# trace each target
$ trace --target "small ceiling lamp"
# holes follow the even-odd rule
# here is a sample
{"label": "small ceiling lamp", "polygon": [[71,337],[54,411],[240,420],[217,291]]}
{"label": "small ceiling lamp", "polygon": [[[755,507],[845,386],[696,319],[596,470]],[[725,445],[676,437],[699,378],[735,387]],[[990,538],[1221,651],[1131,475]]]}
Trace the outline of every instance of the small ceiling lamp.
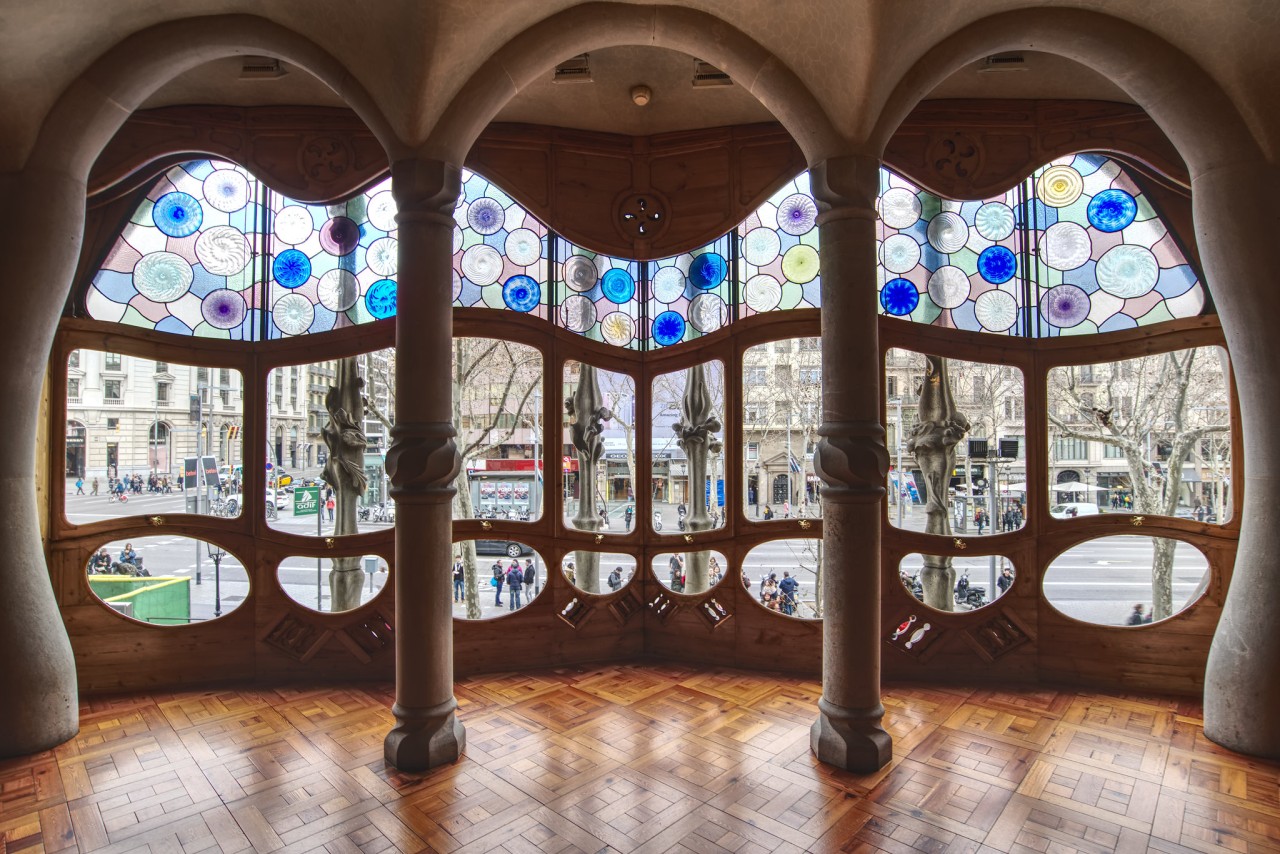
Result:
{"label": "small ceiling lamp", "polygon": [[652,90],[647,85],[639,84],[632,87],[630,91],[631,99],[634,104],[641,107],[645,106],[652,100]]}

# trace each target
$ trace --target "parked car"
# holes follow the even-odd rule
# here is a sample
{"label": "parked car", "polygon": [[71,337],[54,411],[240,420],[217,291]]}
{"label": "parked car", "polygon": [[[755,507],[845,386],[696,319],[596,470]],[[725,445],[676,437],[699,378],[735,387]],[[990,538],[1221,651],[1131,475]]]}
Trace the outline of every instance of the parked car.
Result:
{"label": "parked car", "polygon": [[288,506],[289,496],[282,490],[278,491],[274,491],[269,488],[266,491],[266,502],[275,506],[279,510],[283,510]]}
{"label": "parked car", "polygon": [[532,548],[522,543],[502,540],[476,540],[476,554],[497,555],[505,555],[513,558],[532,553]]}
{"label": "parked car", "polygon": [[1060,519],[1076,518],[1085,516],[1100,515],[1100,510],[1098,504],[1083,502],[1068,502],[1052,506],[1049,513],[1053,518]]}

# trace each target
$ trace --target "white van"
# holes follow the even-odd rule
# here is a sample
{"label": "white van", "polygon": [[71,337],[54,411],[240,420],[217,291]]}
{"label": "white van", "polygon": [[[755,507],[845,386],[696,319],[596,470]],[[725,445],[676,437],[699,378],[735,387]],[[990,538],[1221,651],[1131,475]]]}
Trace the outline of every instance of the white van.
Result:
{"label": "white van", "polygon": [[1095,503],[1075,502],[1069,502],[1052,506],[1049,512],[1052,517],[1058,519],[1065,519],[1096,515],[1100,514],[1099,506]]}

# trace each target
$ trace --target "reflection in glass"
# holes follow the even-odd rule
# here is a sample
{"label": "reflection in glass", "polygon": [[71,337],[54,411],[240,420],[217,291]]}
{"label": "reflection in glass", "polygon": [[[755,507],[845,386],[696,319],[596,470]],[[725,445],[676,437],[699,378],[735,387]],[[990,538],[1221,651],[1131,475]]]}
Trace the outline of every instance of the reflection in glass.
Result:
{"label": "reflection in glass", "polygon": [[743,566],[744,583],[764,608],[789,616],[808,619],[822,618],[822,569],[823,546],[821,538],[796,538],[768,541],[751,550],[746,557]]}
{"label": "reflection in glass", "polygon": [[[727,561],[724,555],[717,551],[704,550],[691,552],[667,553],[656,555],[653,562],[653,572],[663,585],[674,592],[693,595],[703,593],[720,583],[727,569]],[[691,570],[695,559],[700,559],[705,562],[706,574],[704,579],[698,579]]]}
{"label": "reflection in glass", "polygon": [[453,518],[458,519],[482,518],[517,522],[535,520],[541,515],[543,475],[542,355],[530,346],[495,339],[455,338],[453,356],[453,422],[458,434],[457,445],[465,466],[457,478]]}
{"label": "reflection in glass", "polygon": [[[723,526],[725,517],[725,465],[721,417],[724,411],[724,374],[722,362],[714,361],[697,365],[683,371],[656,376],[653,383],[652,433],[654,518],[652,522],[654,530],[677,531],[703,531]],[[704,574],[706,565],[699,558],[696,569]]]}
{"label": "reflection in glass", "polygon": [[[633,487],[636,475],[635,438],[635,382],[632,376],[568,361],[564,373],[564,397],[567,409],[562,443],[573,451],[565,465],[564,512],[567,524],[574,528],[611,533],[628,533],[634,526],[635,503]],[[585,444],[588,434],[598,437],[601,456],[596,466],[584,466],[584,456],[577,446],[580,438]],[[578,420],[578,413],[592,408],[598,410],[598,418]]]}
{"label": "reflection in glass", "polygon": [[[190,513],[237,516],[243,504],[229,499],[236,490],[242,466],[243,382],[239,371],[183,365],[95,350],[76,350],[67,361],[67,417],[65,447],[65,512],[69,521],[82,524],[135,515]],[[192,479],[191,487],[184,490],[184,460],[211,456],[211,470]]]}
{"label": "reflection in glass", "polygon": [[[1001,556],[953,557],[949,559],[955,580],[947,592],[951,607],[936,608],[945,611],[968,611],[984,607],[1007,592],[1012,585],[1016,574],[1012,562]],[[906,590],[919,600],[935,607],[925,596],[924,571],[941,560],[940,556],[913,553],[905,556],[899,565],[899,577]]]}
{"label": "reflection in glass", "polygon": [[[946,358],[945,363],[954,407],[969,423],[969,431],[954,446],[955,462],[947,468],[945,507],[951,532],[968,535],[1005,533],[1020,529],[1026,522],[1025,399],[1022,372],[1013,367]],[[936,357],[901,349],[890,349],[885,358],[886,423],[891,467],[888,480],[889,520],[897,527],[921,531],[928,530],[928,510],[931,494],[920,454],[915,451],[921,436],[939,434],[930,424],[935,418],[921,414],[922,390],[936,388],[928,362]]]}
{"label": "reflection in glass", "polygon": [[745,477],[744,510],[754,518],[766,520],[821,515],[819,480],[812,464],[822,418],[821,353],[819,337],[779,340],[747,349],[743,358],[743,428]]}
{"label": "reflection in glass", "polygon": [[[374,599],[386,585],[389,578],[387,561],[377,555],[366,555],[347,558],[325,558],[292,556],[283,560],[276,571],[281,587],[289,597],[300,604],[317,611],[334,612],[353,609]],[[345,607],[340,607],[332,592],[336,587],[352,596]],[[335,584],[333,577],[339,574],[343,579]],[[347,569],[349,563],[353,568]]]}
{"label": "reflection in glass", "polygon": [[454,544],[451,589],[453,600],[453,617],[463,619],[486,619],[513,612],[527,606],[542,592],[546,579],[546,566],[540,555],[524,543],[502,539],[466,540]]}
{"label": "reflection in glass", "polygon": [[583,550],[567,553],[562,562],[561,570],[569,582],[582,592],[608,594],[619,591],[628,584],[634,576],[637,564],[633,556],[621,553],[590,553],[595,557],[596,575],[594,579],[587,577],[588,570],[580,558]]}
{"label": "reflection in glass", "polygon": [[1047,568],[1043,584],[1045,597],[1057,610],[1075,619],[1105,625],[1139,625],[1164,619],[1181,611],[1201,596],[1210,581],[1208,562],[1204,554],[1188,543],[1174,539],[1124,535],[1093,539],[1075,546],[1058,556]]}
{"label": "reflection in glass", "polygon": [[1050,515],[1062,520],[1112,512],[1175,516],[1206,523],[1223,523],[1229,519],[1232,450],[1226,352],[1219,347],[1203,347],[1114,362],[1054,368],[1048,376]]}
{"label": "reflection in glass", "polygon": [[[144,537],[108,542],[92,555],[86,566],[88,583],[95,596],[113,610],[137,620],[160,625],[179,625],[213,619],[239,607],[249,593],[249,579],[242,564],[236,556],[204,541],[180,537]],[[215,562],[211,556],[216,552],[220,558]]]}

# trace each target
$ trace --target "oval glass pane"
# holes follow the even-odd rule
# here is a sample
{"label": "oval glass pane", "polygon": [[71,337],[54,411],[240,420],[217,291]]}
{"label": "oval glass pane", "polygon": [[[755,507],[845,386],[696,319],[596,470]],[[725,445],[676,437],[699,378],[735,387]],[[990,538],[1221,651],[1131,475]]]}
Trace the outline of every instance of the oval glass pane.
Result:
{"label": "oval glass pane", "polygon": [[290,556],[282,561],[277,570],[277,577],[281,587],[291,599],[310,609],[325,612],[340,612],[354,609],[374,599],[390,583],[388,562],[378,554],[340,558]]}
{"label": "oval glass pane", "polygon": [[619,591],[634,578],[637,564],[634,557],[628,554],[575,550],[567,553],[562,563],[561,570],[568,581],[577,589],[585,593],[608,594]]}
{"label": "oval glass pane", "polygon": [[673,592],[694,595],[708,591],[721,582],[727,570],[727,561],[724,555],[715,550],[702,550],[690,552],[665,553],[655,556],[652,566],[653,573],[664,586]]}
{"label": "oval glass pane", "polygon": [[460,619],[487,619],[504,615],[528,606],[546,587],[546,565],[541,556],[529,546],[518,541],[502,539],[479,540],[465,540],[454,544],[451,589],[453,600],[453,617]]}
{"label": "oval glass pane", "polygon": [[65,439],[65,513],[69,522],[83,524],[138,515],[193,513],[232,517],[239,515],[243,503],[229,500],[242,469],[243,379],[239,371],[185,365],[117,353],[82,349],[70,353],[67,366],[67,419]]}
{"label": "oval glass pane", "polygon": [[724,403],[724,364],[719,361],[710,361],[679,371],[656,376],[653,381],[651,414],[653,517],[649,522],[653,530],[669,533],[686,530],[703,531],[723,527],[725,519],[725,473],[726,458],[723,445]]}
{"label": "oval glass pane", "polygon": [[1118,361],[1053,368],[1048,374],[1050,516],[1065,520],[1111,513],[1170,516],[1207,524],[1222,524],[1230,519],[1232,449],[1227,355],[1221,347],[1202,347]]}
{"label": "oval glass pane", "polygon": [[174,626],[210,620],[236,609],[247,598],[250,588],[248,576],[241,561],[233,554],[204,541],[178,536],[152,536],[107,542],[92,554],[86,566],[89,588],[104,605],[130,618],[155,625]]}
{"label": "oval glass pane", "polygon": [[[938,610],[959,612],[976,610],[986,606],[1012,588],[1016,574],[1012,561],[1003,556],[947,557],[913,553],[905,556],[900,563],[899,578],[905,589],[920,601]],[[925,592],[927,575],[923,572],[926,566],[941,567],[948,559],[954,574],[954,582],[944,585],[933,594]],[[932,595],[940,597],[933,601],[929,601]]]}
{"label": "oval glass pane", "polygon": [[1210,570],[1206,556],[1189,543],[1168,538],[1121,535],[1089,540],[1063,552],[1047,568],[1043,584],[1045,597],[1055,609],[1074,619],[1103,625],[1136,626],[1165,619],[1185,609],[1200,597],[1210,583]]}
{"label": "oval glass pane", "polygon": [[635,522],[634,482],[636,478],[635,379],[627,374],[603,370],[579,362],[567,361],[563,376],[566,411],[563,428],[564,516],[567,527],[610,534],[622,534],[632,530]]}
{"label": "oval glass pane", "polygon": [[821,517],[820,482],[814,467],[814,453],[819,437],[817,432],[822,420],[822,358],[820,337],[778,340],[746,349],[742,365],[743,376],[744,512],[750,519],[767,521],[799,517]]}
{"label": "oval glass pane", "polygon": [[[890,349],[885,358],[886,424],[891,467],[888,480],[888,511],[891,524],[909,530],[968,535],[1000,534],[1020,530],[1027,520],[1027,484],[1023,373],[1014,367],[946,358],[940,360],[946,374],[939,371],[937,358],[904,349]],[[954,410],[948,425],[928,423],[922,428],[921,408],[932,408],[929,398],[940,386],[943,376],[948,384]],[[954,442],[951,458],[944,460],[933,450],[941,437]],[[940,502],[930,501],[933,490],[946,490]],[[939,517],[930,528],[931,512]]]}
{"label": "oval glass pane", "polygon": [[822,540],[818,538],[795,538],[770,541],[757,546],[749,552],[742,567],[743,583],[756,601],[765,608],[787,616],[804,619],[820,619],[822,615]]}

